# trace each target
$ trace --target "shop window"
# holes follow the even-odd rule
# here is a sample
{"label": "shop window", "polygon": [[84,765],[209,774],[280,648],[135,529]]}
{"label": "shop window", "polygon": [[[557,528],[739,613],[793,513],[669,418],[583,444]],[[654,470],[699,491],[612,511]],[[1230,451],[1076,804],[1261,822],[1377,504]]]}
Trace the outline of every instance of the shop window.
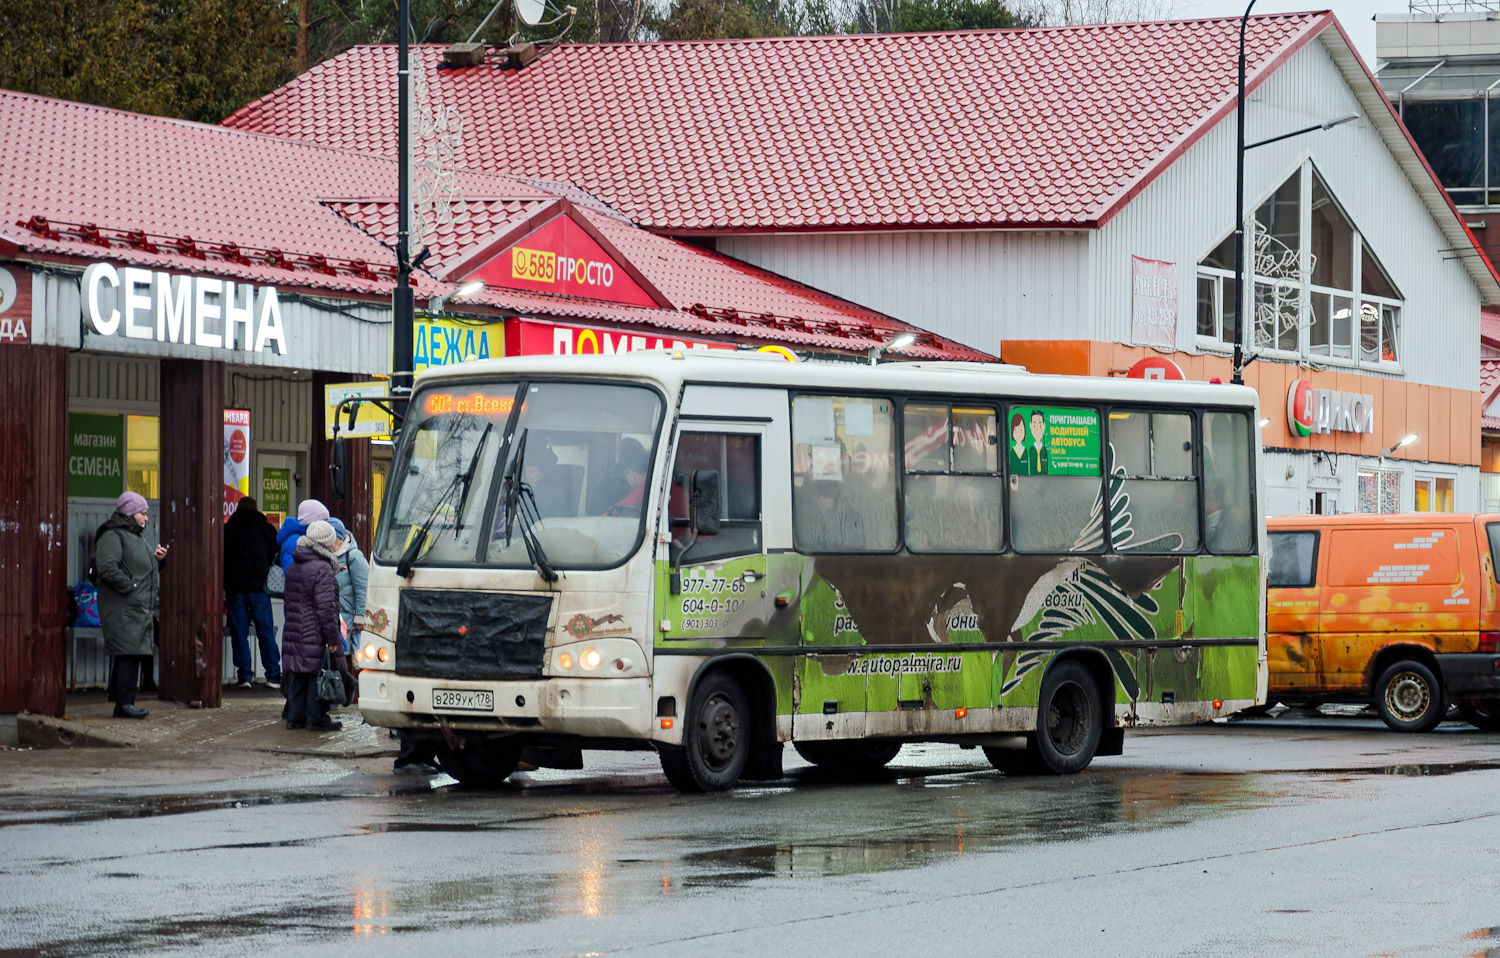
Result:
{"label": "shop window", "polygon": [[1204,452],[1203,459],[1203,486],[1204,540],[1209,551],[1221,554],[1245,554],[1255,549],[1251,494],[1250,421],[1244,413],[1206,412],[1203,417]]}
{"label": "shop window", "polygon": [[127,441],[126,488],[153,501],[159,499],[160,479],[160,429],[158,417],[132,415],[127,417]]}
{"label": "shop window", "polygon": [[1417,478],[1414,489],[1414,512],[1453,512],[1453,492],[1454,480],[1450,478],[1435,477]]}
{"label": "shop window", "polygon": [[1109,415],[1109,438],[1113,461],[1113,476],[1121,479],[1119,493],[1111,489],[1110,509],[1112,541],[1118,552],[1198,552],[1199,545],[1198,487],[1194,465],[1193,417],[1185,413],[1157,413],[1115,410]]}
{"label": "shop window", "polygon": [[905,537],[907,548],[915,552],[996,552],[1002,547],[1002,478],[999,471],[996,409],[987,407],[971,408],[943,405],[908,403],[903,410]]}
{"label": "shop window", "polygon": [[1362,513],[1390,514],[1400,512],[1400,472],[1377,470],[1361,470],[1358,474],[1358,511]]}
{"label": "shop window", "polygon": [[[1252,349],[1371,365],[1397,362],[1401,303],[1400,294],[1312,163],[1308,160],[1254,211],[1253,240],[1246,253],[1245,278],[1251,289],[1248,344]],[[1234,233],[1230,233],[1198,263],[1197,334],[1204,345],[1232,344],[1234,337]]]}
{"label": "shop window", "polygon": [[[673,544],[673,559],[676,564],[700,562],[762,552],[761,522],[760,454],[759,437],[751,435],[684,431],[680,436],[672,473],[668,512]],[[717,535],[693,537],[690,527],[689,493],[692,475],[695,470],[715,470],[720,478],[720,531]]]}
{"label": "shop window", "polygon": [[1019,552],[1050,554],[1103,551],[1104,539],[1099,515],[1102,486],[1100,413],[1095,408],[1024,405],[1007,408],[1007,470],[1009,474],[1011,542]]}
{"label": "shop window", "polygon": [[890,399],[875,397],[837,397],[803,395],[793,398],[792,411],[794,490],[793,513],[795,543],[802,552],[890,552],[898,546],[894,404]]}
{"label": "shop window", "polygon": [[1315,585],[1318,533],[1313,531],[1297,531],[1293,532],[1272,532],[1267,535],[1270,554],[1267,583],[1271,587],[1307,588]]}

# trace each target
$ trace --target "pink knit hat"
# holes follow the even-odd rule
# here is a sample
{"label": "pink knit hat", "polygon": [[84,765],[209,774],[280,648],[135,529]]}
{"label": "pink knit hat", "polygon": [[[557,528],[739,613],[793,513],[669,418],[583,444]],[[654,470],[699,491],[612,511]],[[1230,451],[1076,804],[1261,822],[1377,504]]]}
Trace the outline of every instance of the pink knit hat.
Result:
{"label": "pink knit hat", "polygon": [[144,497],[134,491],[126,491],[118,497],[116,504],[116,512],[126,516],[134,516],[138,514],[148,512],[148,502]]}

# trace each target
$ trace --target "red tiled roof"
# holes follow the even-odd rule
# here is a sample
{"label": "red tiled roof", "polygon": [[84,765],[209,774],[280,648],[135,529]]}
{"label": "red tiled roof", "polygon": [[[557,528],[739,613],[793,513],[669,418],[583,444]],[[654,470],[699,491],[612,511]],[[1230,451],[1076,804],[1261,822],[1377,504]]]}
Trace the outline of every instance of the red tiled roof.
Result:
{"label": "red tiled roof", "polygon": [[[395,205],[396,167],[394,161],[212,126],[148,116],[0,90],[0,256],[32,254],[109,260],[167,270],[224,275],[253,282],[374,297],[390,297],[394,272]],[[673,240],[646,235],[592,200],[578,210],[671,287],[682,311],[623,307],[584,299],[488,289],[474,301],[519,314],[599,320],[737,340],[761,340],[858,352],[907,331],[920,333],[919,343],[900,352],[918,358],[987,359],[991,357],[828,295]],[[486,174],[461,172],[456,184],[466,195],[430,238],[432,272],[562,201],[546,187]],[[413,276],[418,298],[440,296],[455,286],[420,271]]]}
{"label": "red tiled roof", "polygon": [[[580,318],[659,327],[698,335],[753,339],[857,352],[888,341],[905,332],[917,332],[920,341],[900,353],[913,358],[987,360],[987,355],[805,285],[733,259],[642,230],[606,212],[575,207],[571,214],[588,222],[677,309],[649,309],[585,299],[491,287],[467,300],[525,314]],[[487,228],[474,231],[467,243],[454,242],[455,226],[444,226],[431,244],[433,251],[426,266],[439,275],[484,237],[501,235],[532,217],[544,218],[553,201],[468,200],[457,208],[454,222],[483,221]],[[392,200],[328,204],[382,244],[395,243],[396,207]],[[449,279],[457,281],[481,264],[473,261]]]}
{"label": "red tiled roof", "polygon": [[[607,45],[559,45],[521,71],[487,65],[439,70],[441,46],[416,46],[412,55],[435,95],[465,118],[461,163],[464,167],[574,183],[645,227],[673,231],[1069,225],[1096,225],[1154,176],[1163,162],[1199,134],[1234,95],[1239,20],[1222,19],[998,31]],[[378,155],[395,154],[396,127],[395,47],[364,45],[322,64],[225,120],[226,125]],[[1331,13],[1254,16],[1246,39],[1252,85],[1332,22]]]}
{"label": "red tiled roof", "polygon": [[1481,336],[1481,342],[1489,345],[1500,347],[1500,311],[1481,308],[1480,315],[1481,324],[1480,328]]}

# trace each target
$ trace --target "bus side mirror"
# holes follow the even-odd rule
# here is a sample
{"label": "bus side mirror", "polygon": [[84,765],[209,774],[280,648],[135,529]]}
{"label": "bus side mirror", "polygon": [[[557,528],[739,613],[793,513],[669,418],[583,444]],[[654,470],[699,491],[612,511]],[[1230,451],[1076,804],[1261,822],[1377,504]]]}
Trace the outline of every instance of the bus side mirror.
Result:
{"label": "bus side mirror", "polygon": [[346,484],[345,475],[346,457],[345,440],[342,435],[336,435],[333,441],[332,460],[330,468],[333,493],[335,499],[342,500],[346,498]]}
{"label": "bus side mirror", "polygon": [[691,527],[695,535],[717,535],[720,531],[720,478],[717,470],[694,470],[691,474],[690,511]]}

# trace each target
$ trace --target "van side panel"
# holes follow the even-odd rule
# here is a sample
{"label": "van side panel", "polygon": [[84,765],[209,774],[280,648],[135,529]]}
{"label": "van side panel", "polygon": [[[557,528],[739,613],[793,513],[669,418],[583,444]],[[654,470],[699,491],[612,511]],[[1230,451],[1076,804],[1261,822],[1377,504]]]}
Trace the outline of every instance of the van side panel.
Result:
{"label": "van side panel", "polygon": [[1321,591],[1322,663],[1330,691],[1364,688],[1369,681],[1372,661],[1381,648],[1396,641],[1425,648],[1435,653],[1471,651],[1475,645],[1484,593],[1472,528],[1457,522],[1437,520],[1430,524],[1341,528],[1329,530],[1327,572]]}

